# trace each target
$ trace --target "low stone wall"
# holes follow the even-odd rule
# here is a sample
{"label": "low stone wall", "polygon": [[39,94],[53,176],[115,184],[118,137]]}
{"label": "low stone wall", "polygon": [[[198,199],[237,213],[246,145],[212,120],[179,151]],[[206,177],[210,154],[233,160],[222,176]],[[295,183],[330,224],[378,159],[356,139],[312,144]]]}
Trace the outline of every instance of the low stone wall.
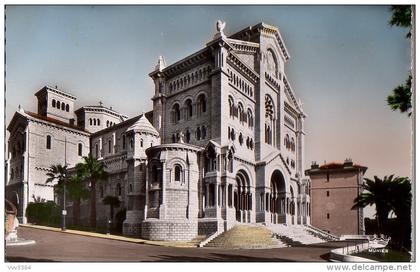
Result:
{"label": "low stone wall", "polygon": [[198,234],[201,235],[210,235],[218,231],[218,222],[215,220],[199,220],[198,223]]}
{"label": "low stone wall", "polygon": [[143,223],[130,223],[124,222],[123,225],[123,235],[125,236],[136,237],[140,237],[141,235],[141,224]]}
{"label": "low stone wall", "polygon": [[141,237],[145,239],[152,240],[177,241],[188,241],[194,239],[198,234],[198,225],[197,221],[181,220],[171,220],[171,221],[151,219],[147,219],[141,223]]}
{"label": "low stone wall", "polygon": [[354,245],[348,246],[341,248],[334,249],[330,251],[329,257],[331,261],[346,262],[376,262],[376,261],[369,259],[364,258],[350,255],[352,254],[363,251],[368,250],[369,246],[369,242],[365,242]]}

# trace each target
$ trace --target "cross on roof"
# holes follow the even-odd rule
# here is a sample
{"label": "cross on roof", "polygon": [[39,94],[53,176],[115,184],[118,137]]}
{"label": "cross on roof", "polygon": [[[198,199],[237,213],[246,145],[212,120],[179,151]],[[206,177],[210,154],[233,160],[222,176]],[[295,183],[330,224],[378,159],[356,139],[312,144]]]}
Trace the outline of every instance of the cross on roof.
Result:
{"label": "cross on roof", "polygon": [[99,105],[102,106],[103,105],[102,101],[99,101]]}

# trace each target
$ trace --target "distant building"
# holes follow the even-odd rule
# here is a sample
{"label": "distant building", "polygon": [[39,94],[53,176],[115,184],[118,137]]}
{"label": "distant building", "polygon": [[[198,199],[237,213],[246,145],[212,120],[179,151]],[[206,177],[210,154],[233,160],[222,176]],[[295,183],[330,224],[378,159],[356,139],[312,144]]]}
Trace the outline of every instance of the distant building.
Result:
{"label": "distant building", "polygon": [[335,235],[356,234],[363,234],[363,208],[351,210],[354,204],[354,200],[362,191],[363,176],[368,168],[366,167],[354,164],[351,159],[347,159],[344,163],[330,163],[320,166],[315,163],[312,164],[311,169],[306,170],[305,174],[309,176],[311,180],[310,197],[311,195],[311,224],[316,227]]}

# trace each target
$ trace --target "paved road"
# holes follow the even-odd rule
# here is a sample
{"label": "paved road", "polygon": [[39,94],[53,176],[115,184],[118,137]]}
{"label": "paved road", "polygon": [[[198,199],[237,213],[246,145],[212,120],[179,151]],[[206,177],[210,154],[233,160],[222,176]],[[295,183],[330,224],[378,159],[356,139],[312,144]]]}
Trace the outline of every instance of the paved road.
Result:
{"label": "paved road", "polygon": [[20,228],[18,232],[19,237],[35,240],[37,244],[33,245],[8,247],[6,249],[6,261],[13,262],[51,262],[55,261],[66,262],[182,262],[274,262],[325,262],[328,252],[333,248],[344,246],[344,242],[335,242],[319,244],[310,246],[270,249],[239,250],[207,248],[174,248],[140,244],[77,235],[30,228]]}

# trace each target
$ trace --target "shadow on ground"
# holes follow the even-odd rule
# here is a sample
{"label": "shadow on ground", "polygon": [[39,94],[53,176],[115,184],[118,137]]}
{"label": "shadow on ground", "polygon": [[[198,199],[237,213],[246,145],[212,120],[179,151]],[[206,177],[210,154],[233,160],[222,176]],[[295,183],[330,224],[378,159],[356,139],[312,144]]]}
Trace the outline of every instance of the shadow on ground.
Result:
{"label": "shadow on ground", "polygon": [[242,255],[222,254],[218,253],[214,253],[207,257],[203,257],[181,256],[159,255],[158,254],[156,262],[292,262],[289,260],[278,258],[268,258]]}

